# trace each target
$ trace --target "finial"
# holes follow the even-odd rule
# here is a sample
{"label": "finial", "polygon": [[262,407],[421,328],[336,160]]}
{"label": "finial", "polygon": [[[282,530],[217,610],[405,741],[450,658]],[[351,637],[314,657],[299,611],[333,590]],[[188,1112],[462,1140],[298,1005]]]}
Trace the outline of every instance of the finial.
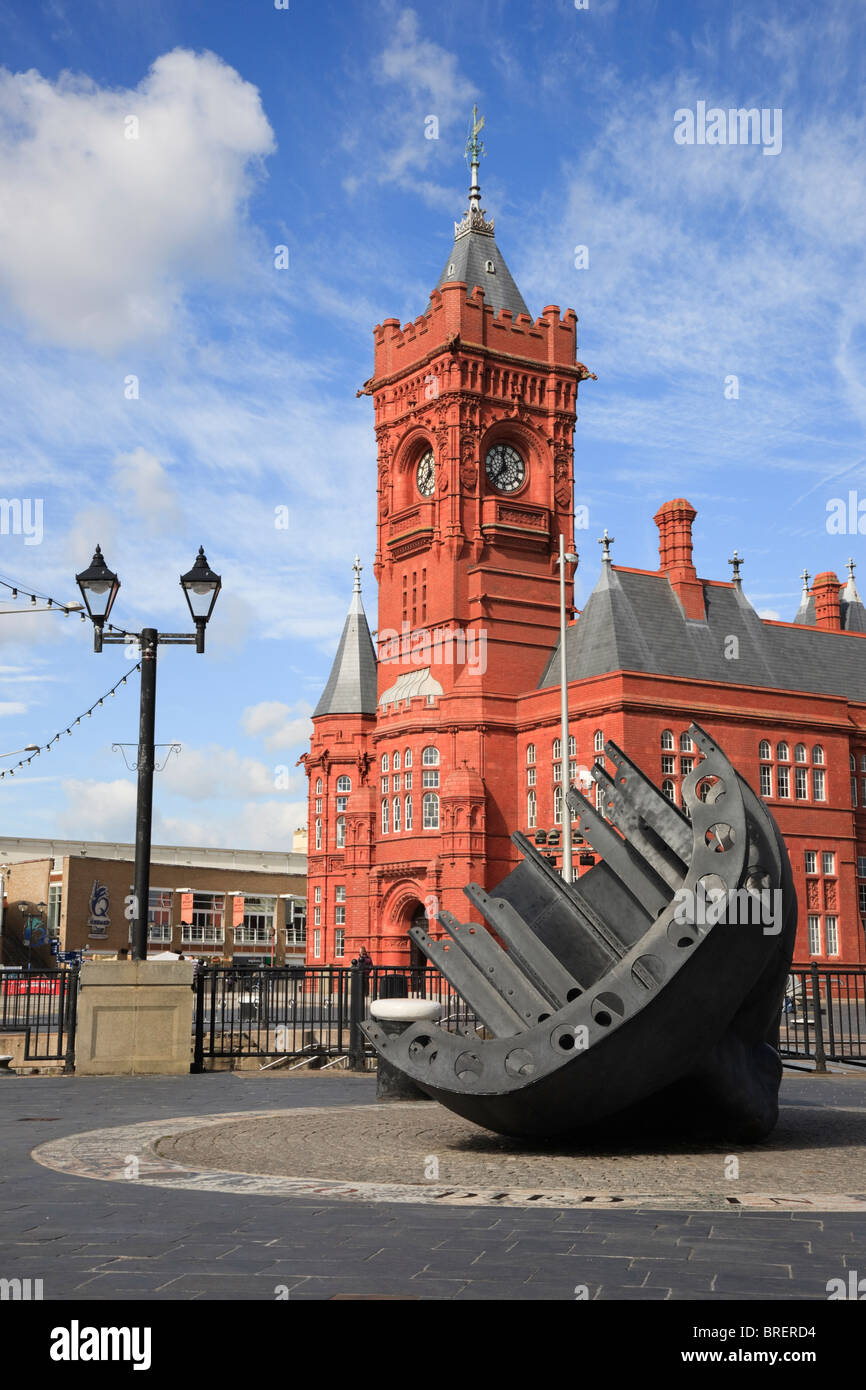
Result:
{"label": "finial", "polygon": [[808,571],[804,568],[801,575],[803,586],[803,593],[808,594],[809,581],[811,577]]}
{"label": "finial", "polygon": [[610,536],[606,527],[602,537],[598,539],[598,543],[603,546],[602,561],[610,563],[611,559],[610,548],[611,544],[614,543],[615,538]]}
{"label": "finial", "polygon": [[856,567],[856,563],[853,558],[854,557],[849,557],[847,564],[849,574],[849,578],[853,583],[854,577],[854,570]]}
{"label": "finial", "polygon": [[744,561],[743,557],[740,557],[736,548],[733,555],[728,562],[733,568],[733,582],[737,583],[741,582],[740,568]]}
{"label": "finial", "polygon": [[354,578],[353,592],[361,594],[361,583],[360,578],[363,567],[361,564],[359,555],[355,555],[353,564]]}
{"label": "finial", "polygon": [[455,240],[469,232],[477,232],[488,235],[494,235],[494,220],[487,221],[480,202],[481,194],[478,176],[480,159],[485,153],[484,147],[479,137],[485,123],[485,117],[478,115],[477,105],[475,105],[465,153],[470,166],[471,178],[469,193],[469,207],[461,222],[455,224]]}

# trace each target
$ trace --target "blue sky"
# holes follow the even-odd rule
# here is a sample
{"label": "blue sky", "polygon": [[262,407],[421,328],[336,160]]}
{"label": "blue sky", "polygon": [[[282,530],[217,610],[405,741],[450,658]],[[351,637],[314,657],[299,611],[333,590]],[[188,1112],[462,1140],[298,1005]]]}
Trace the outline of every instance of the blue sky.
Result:
{"label": "blue sky", "polygon": [[[656,506],[684,494],[698,507],[694,553],[701,574],[726,579],[734,546],[745,556],[744,587],[759,611],[789,619],[797,608],[800,570],[843,569],[861,538],[827,534],[827,501],[855,489],[866,500],[863,427],[866,416],[866,151],[864,14],[860,0],[799,4],[591,0],[583,11],[570,0],[447,0],[410,6],[386,0],[187,0],[0,0],[0,445],[4,497],[43,500],[43,538],[0,534],[0,573],[64,600],[98,540],[123,582],[114,617],[126,626],[185,627],[179,579],[201,543],[224,583],[203,656],[164,648],[158,688],[157,739],[184,745],[156,782],[156,841],[284,849],[304,815],[305,781],[294,768],[348,608],[354,551],[363,559],[366,607],[374,627],[375,454],[370,401],[354,393],[372,371],[372,326],[423,311],[466,202],[465,135],[473,101],[487,117],[482,203],[496,219],[498,242],[533,313],[554,302],[578,311],[581,358],[599,377],[582,388],[575,454],[576,496],[589,507],[590,530],[579,534],[578,603],[596,581],[601,529],[610,528],[619,564],[656,567]],[[137,737],[137,682],[133,681],[23,773],[2,781],[2,834],[132,838],[135,782],[110,744]],[[94,656],[89,625],[49,613],[0,618],[0,752],[47,740],[115,682],[131,662],[118,647]],[[698,105],[782,110],[782,147],[676,143],[675,113]],[[439,119],[439,139],[424,138],[428,115]],[[290,265],[276,269],[273,248],[285,245]],[[278,507],[290,509],[287,529],[274,527]],[[575,266],[575,246],[588,248],[588,266]]]}

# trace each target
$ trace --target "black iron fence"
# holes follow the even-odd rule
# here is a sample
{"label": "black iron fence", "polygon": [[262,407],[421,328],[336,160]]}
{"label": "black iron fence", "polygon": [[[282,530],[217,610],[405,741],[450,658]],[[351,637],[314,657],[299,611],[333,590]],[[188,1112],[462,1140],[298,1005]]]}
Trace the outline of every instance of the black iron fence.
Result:
{"label": "black iron fence", "polygon": [[25,1063],[44,1061],[64,1061],[66,1071],[73,1071],[79,970],[76,965],[64,970],[5,970],[0,973],[0,1052],[14,1050],[16,1037],[24,1040],[22,1059]]}
{"label": "black iron fence", "polygon": [[382,998],[426,998],[442,1005],[441,1025],[452,1031],[473,1031],[477,1022],[475,1015],[435,968],[374,967],[366,973],[358,967],[266,967],[258,970],[207,966],[198,968],[195,984],[194,1041],[193,1071],[205,1071],[209,1059],[259,1056],[264,1058],[347,1057],[353,1066],[364,1066],[364,1058],[374,1054],[359,1028],[372,1000]]}
{"label": "black iron fence", "polygon": [[813,1059],[822,1070],[828,1060],[866,1066],[866,971],[861,967],[825,969],[813,964],[810,968],[792,971],[789,975],[780,1023],[779,1051],[783,1057]]}

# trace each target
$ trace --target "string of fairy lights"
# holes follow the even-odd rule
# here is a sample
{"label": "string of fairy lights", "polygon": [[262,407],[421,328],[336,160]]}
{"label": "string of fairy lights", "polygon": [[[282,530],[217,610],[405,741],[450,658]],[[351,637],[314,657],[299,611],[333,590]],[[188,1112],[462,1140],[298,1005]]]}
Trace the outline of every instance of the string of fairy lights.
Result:
{"label": "string of fairy lights", "polygon": [[[12,767],[0,770],[0,781],[7,776],[11,777],[25,768],[42,753],[50,752],[52,746],[65,736],[71,736],[75,728],[80,725],[83,719],[88,718],[110,698],[114,697],[119,688],[126,685],[128,680],[141,666],[140,660],[91,706],[70,722],[69,726],[59,731],[43,745],[33,746],[27,757],[22,758]],[[80,604],[66,604],[19,583],[13,579],[0,577],[0,589],[7,590],[12,600],[29,599],[30,607],[5,612],[45,611],[35,607],[40,602],[44,603],[47,609],[54,609],[68,616],[80,611],[81,620],[86,623],[87,617]],[[124,629],[106,624],[113,632],[124,633]]]}
{"label": "string of fairy lights", "polygon": [[71,736],[75,727],[81,724],[82,719],[91,717],[96,710],[103,705],[106,700],[115,696],[116,691],[121,687],[127,684],[128,679],[142,666],[140,660],[136,665],[90,707],[69,723],[71,724],[57,733],[45,744],[35,747],[28,757],[22,759],[13,767],[0,771],[0,779],[10,776],[14,776],[16,772],[26,767],[41,753],[50,751],[53,744],[57,742],[64,736]]}

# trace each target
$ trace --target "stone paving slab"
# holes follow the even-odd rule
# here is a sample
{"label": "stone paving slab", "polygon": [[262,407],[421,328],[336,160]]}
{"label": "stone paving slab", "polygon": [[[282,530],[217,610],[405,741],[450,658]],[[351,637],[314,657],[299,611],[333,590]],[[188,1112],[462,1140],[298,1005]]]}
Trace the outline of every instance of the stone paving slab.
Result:
{"label": "stone paving slab", "polygon": [[[0,1277],[43,1278],[46,1299],[95,1302],[111,1298],[165,1301],[272,1301],[276,1284],[288,1285],[290,1302],[384,1295],[435,1300],[573,1300],[576,1285],[586,1285],[591,1301],[658,1298],[704,1302],[826,1300],[826,1281],[856,1268],[866,1274],[866,1225],[862,1211],[751,1211],[742,1207],[700,1212],[589,1204],[580,1208],[465,1207],[307,1198],[287,1202],[273,1196],[149,1186],[137,1181],[98,1181],[50,1170],[30,1158],[35,1143],[99,1128],[219,1113],[251,1114],[291,1108],[356,1106],[375,1103],[375,1083],[370,1077],[251,1078],[227,1074],[189,1078],[17,1078],[0,1091]],[[783,1081],[783,1098],[819,1112],[863,1107],[864,1083],[800,1077]],[[476,1265],[489,1257],[504,1267],[496,1282],[478,1277]],[[124,1272],[113,1262],[116,1248],[136,1263]],[[863,1175],[862,1156],[851,1148],[850,1163]],[[57,1117],[44,1123],[19,1122],[26,1115]],[[315,1264],[336,1250],[336,1267]],[[769,1272],[780,1264],[791,1271],[782,1279]],[[274,1278],[274,1263],[295,1272]]]}

